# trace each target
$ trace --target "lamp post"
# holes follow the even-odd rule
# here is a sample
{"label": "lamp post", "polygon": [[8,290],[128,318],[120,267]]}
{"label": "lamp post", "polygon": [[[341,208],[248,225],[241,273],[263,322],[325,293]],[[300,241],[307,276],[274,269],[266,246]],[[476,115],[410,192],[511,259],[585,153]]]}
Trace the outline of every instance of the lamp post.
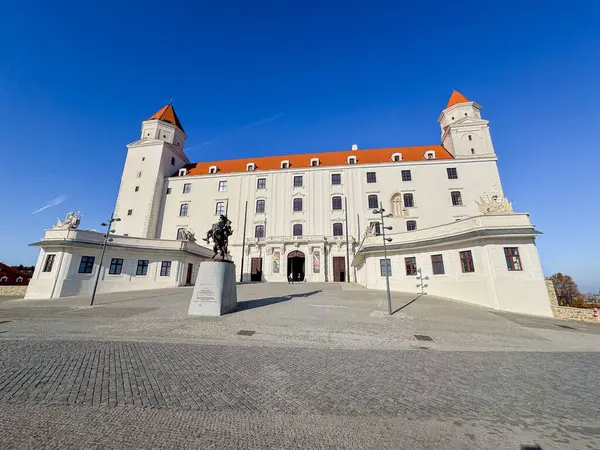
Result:
{"label": "lamp post", "polygon": [[384,256],[386,271],[385,269],[386,285],[387,296],[388,310],[388,314],[392,315],[391,295],[390,290],[389,278],[389,274],[391,266],[391,261],[388,261],[387,254],[387,250],[386,243],[393,240],[385,237],[385,230],[392,230],[392,226],[385,227],[384,222],[384,218],[390,218],[394,216],[391,213],[384,216],[385,209],[382,207],[382,203],[380,201],[380,208],[373,210],[373,214],[379,214],[381,217],[381,225],[383,242],[384,252]]}
{"label": "lamp post", "polygon": [[112,241],[112,238],[109,237],[110,233],[116,231],[111,229],[113,222],[117,222],[121,220],[120,218],[114,218],[114,211],[109,219],[108,223],[102,223],[101,226],[107,226],[107,231],[104,237],[102,251],[98,269],[94,286],[92,294],[90,306],[93,306],[96,292],[102,267],[103,259],[106,250],[107,242]]}

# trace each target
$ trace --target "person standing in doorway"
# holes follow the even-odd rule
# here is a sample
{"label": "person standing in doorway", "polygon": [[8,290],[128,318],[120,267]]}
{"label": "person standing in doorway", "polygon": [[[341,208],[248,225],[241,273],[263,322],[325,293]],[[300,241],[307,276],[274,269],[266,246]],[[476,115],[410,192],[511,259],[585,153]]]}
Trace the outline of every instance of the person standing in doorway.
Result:
{"label": "person standing in doorway", "polygon": [[293,275],[291,272],[288,276],[288,284],[293,284]]}

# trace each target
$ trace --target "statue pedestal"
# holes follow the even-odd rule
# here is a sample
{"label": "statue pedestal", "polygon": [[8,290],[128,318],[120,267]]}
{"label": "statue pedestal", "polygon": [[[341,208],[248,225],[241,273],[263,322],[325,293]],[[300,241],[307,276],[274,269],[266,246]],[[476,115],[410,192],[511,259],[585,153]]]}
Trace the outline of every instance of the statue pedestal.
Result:
{"label": "statue pedestal", "polygon": [[214,260],[205,260],[200,263],[199,269],[194,288],[193,293],[187,315],[218,316],[234,311],[237,307],[237,292],[235,276],[235,266],[232,261]]}

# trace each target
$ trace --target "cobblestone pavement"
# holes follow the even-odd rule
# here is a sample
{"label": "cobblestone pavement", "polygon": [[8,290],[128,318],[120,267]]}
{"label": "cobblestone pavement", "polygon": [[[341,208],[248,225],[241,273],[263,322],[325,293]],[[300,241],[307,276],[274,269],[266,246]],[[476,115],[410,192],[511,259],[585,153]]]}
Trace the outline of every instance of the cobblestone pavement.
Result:
{"label": "cobblestone pavement", "polygon": [[414,448],[520,448],[521,444],[539,443],[543,449],[600,449],[599,395],[597,390],[600,361],[599,353],[396,351],[224,346],[182,343],[3,340],[0,354],[0,448]]}

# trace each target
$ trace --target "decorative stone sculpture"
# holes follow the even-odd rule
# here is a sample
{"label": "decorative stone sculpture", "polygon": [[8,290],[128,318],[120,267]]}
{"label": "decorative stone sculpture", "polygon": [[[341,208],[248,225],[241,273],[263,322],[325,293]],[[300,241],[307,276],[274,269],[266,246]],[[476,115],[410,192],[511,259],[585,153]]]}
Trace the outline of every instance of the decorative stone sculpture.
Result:
{"label": "decorative stone sculpture", "polygon": [[181,233],[182,240],[184,241],[188,241],[194,243],[196,242],[195,234],[192,230],[184,229]]}
{"label": "decorative stone sculpture", "polygon": [[476,202],[478,206],[481,213],[484,214],[500,213],[513,212],[512,204],[508,200],[503,194],[501,190],[498,185],[494,185],[495,189],[492,193],[485,193],[480,196],[480,200]]}
{"label": "decorative stone sculpture", "polygon": [[221,215],[219,222],[213,224],[212,228],[208,231],[206,237],[202,239],[209,244],[211,237],[214,243],[213,248],[214,254],[212,258],[214,258],[219,252],[224,260],[226,256],[228,244],[228,238],[233,232],[231,226],[231,222],[225,215]]}
{"label": "decorative stone sculpture", "polygon": [[79,225],[81,220],[81,216],[80,212],[71,212],[67,213],[64,222],[57,218],[57,222],[52,229],[77,229]]}

